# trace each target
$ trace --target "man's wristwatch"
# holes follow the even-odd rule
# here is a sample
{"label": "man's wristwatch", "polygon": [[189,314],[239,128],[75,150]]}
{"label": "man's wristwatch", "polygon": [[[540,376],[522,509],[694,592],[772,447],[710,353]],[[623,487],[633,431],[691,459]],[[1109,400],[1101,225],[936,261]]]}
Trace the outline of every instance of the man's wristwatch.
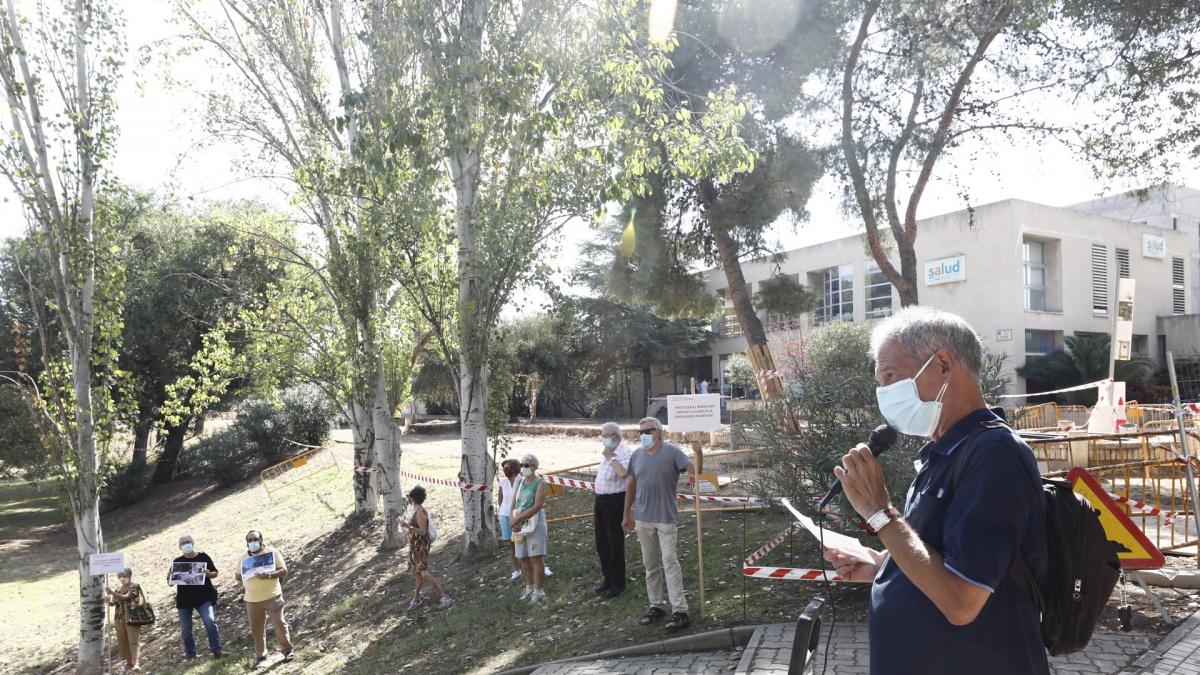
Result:
{"label": "man's wristwatch", "polygon": [[876,534],[884,527],[893,521],[898,520],[902,515],[895,507],[890,504],[871,515],[866,521],[866,525],[871,534]]}

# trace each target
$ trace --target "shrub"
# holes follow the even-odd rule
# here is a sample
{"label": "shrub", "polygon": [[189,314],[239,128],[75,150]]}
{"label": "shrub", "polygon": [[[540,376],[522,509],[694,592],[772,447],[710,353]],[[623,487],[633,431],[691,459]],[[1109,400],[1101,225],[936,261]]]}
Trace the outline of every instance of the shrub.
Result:
{"label": "shrub", "polygon": [[284,440],[288,432],[286,421],[282,406],[264,399],[246,399],[237,408],[237,420],[233,428],[238,429],[255,448],[260,456],[270,463],[277,463],[289,455],[292,447]]}
{"label": "shrub", "polygon": [[236,425],[199,440],[192,454],[203,474],[219,485],[230,486],[252,475],[264,464],[264,460],[257,446],[249,439],[244,429]]}
{"label": "shrub", "polygon": [[281,394],[283,424],[286,430],[287,438],[296,442],[308,445],[321,445],[326,441],[333,424],[334,414],[333,402],[316,386],[311,384],[302,384],[284,390]]}
{"label": "shrub", "polygon": [[105,478],[101,491],[101,497],[102,507],[106,510],[120,508],[134,504],[142,499],[150,486],[150,477],[145,470],[135,470],[131,464],[114,461],[105,469]]}
{"label": "shrub", "polygon": [[[770,501],[786,496],[801,510],[819,499],[834,481],[833,468],[848,449],[867,440],[872,430],[884,422],[876,404],[873,360],[868,355],[870,324],[834,322],[813,330],[805,339],[803,359],[804,369],[798,386],[788,388],[788,396],[782,401],[758,407],[751,416],[755,434],[768,449],[768,467],[752,485],[754,493]],[[915,472],[911,461],[918,442],[903,435],[896,447],[880,457],[894,504],[902,501]],[[783,415],[793,415],[801,424],[801,432],[793,435],[782,423]],[[843,495],[840,499],[842,514],[847,525],[857,517]]]}
{"label": "shrub", "polygon": [[0,385],[0,477],[22,475],[31,479],[44,472],[48,463],[48,455],[37,433],[35,423],[23,398],[24,394],[17,386],[5,383]]}

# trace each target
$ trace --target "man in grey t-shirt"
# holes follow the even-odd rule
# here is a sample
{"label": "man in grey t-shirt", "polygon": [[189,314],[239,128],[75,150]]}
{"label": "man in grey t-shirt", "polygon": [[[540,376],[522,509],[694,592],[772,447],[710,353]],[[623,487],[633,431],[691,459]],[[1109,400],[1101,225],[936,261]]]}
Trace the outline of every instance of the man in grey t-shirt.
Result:
{"label": "man in grey t-shirt", "polygon": [[675,445],[662,442],[662,424],[655,417],[645,417],[639,423],[641,446],[630,457],[628,471],[629,479],[625,494],[623,527],[626,532],[636,530],[646,571],[646,581],[650,610],[640,621],[642,625],[649,625],[664,616],[664,579],[673,614],[665,627],[672,632],[690,624],[681,568],[677,555],[677,487],[679,474],[686,469],[691,483],[696,479],[692,461]]}

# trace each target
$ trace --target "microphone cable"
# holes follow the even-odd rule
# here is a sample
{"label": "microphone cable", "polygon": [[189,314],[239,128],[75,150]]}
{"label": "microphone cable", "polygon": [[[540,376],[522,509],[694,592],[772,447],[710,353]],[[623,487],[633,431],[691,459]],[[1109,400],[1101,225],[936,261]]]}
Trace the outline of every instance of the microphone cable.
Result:
{"label": "microphone cable", "polygon": [[[832,584],[828,577],[824,555],[825,548],[823,539],[825,515],[819,511],[815,514],[818,516],[817,522],[821,549],[820,554],[820,567],[828,600],[830,604],[830,623],[825,642],[823,662],[821,673],[825,675],[828,664],[829,652],[831,648],[833,632],[836,625],[836,601],[833,594]],[[807,651],[807,644],[803,648]]]}

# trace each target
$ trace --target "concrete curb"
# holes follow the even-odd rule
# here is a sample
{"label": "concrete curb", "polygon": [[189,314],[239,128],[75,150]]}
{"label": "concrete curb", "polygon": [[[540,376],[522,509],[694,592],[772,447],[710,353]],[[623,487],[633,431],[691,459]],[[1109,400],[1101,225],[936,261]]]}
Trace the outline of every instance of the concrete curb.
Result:
{"label": "concrete curb", "polygon": [[1200,609],[1174,629],[1156,645],[1152,647],[1131,663],[1132,670],[1123,671],[1123,673],[1140,673],[1146,668],[1152,666],[1175,645],[1194,631],[1200,631]]}
{"label": "concrete curb", "polygon": [[760,626],[738,626],[730,628],[674,638],[661,641],[626,647],[585,655],[552,661],[519,668],[502,671],[499,675],[526,675],[545,665],[585,661],[603,660],[631,656],[647,656],[663,654],[722,650],[742,646],[748,643]]}

